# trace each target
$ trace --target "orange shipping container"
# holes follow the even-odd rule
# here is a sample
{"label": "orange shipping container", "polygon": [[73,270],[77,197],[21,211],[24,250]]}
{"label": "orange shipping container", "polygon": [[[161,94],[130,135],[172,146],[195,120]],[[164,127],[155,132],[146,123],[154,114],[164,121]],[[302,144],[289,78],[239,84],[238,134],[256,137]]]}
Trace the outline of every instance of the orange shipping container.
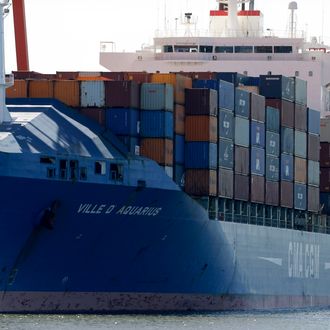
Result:
{"label": "orange shipping container", "polygon": [[53,98],[54,96],[54,82],[51,80],[31,80],[29,81],[28,90],[28,94],[30,98]]}
{"label": "orange shipping container", "polygon": [[54,96],[55,98],[69,106],[76,107],[80,106],[79,105],[80,99],[80,88],[79,83],[81,82],[74,80],[56,80],[54,83]]}
{"label": "orange shipping container", "polygon": [[174,89],[174,97],[175,103],[181,104],[185,104],[185,89],[188,88],[192,88],[192,79],[189,77],[180,74],[172,73],[156,73],[151,75],[151,82],[154,83],[165,83],[172,84]]}
{"label": "orange shipping container", "polygon": [[142,139],[141,138],[140,154],[151,159],[155,160],[158,164],[168,166],[173,166],[173,141],[169,139],[151,138],[146,138]]}
{"label": "orange shipping container", "polygon": [[217,117],[211,116],[197,115],[189,116],[191,115],[185,117],[185,137],[186,141],[191,142],[195,142],[200,141],[217,143]]}
{"label": "orange shipping container", "polygon": [[185,110],[184,106],[179,104],[175,104],[174,113],[174,125],[175,133],[177,134],[184,135],[185,133]]}
{"label": "orange shipping container", "polygon": [[294,166],[294,170],[295,176],[294,178],[295,182],[306,184],[307,180],[307,163],[306,159],[301,158],[297,157],[294,157],[294,162],[295,162]]}
{"label": "orange shipping container", "polygon": [[190,195],[197,196],[217,196],[217,170],[197,169],[187,169],[185,173],[185,192]]}
{"label": "orange shipping container", "polygon": [[15,78],[14,83],[14,85],[6,89],[6,97],[11,98],[26,98],[27,96],[27,86],[28,84],[26,80],[16,80]]}

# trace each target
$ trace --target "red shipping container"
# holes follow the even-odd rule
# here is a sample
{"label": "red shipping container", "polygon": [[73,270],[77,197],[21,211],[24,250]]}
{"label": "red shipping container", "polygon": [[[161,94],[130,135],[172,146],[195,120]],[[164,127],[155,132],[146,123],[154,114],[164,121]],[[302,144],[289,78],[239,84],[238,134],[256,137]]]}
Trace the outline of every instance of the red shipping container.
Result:
{"label": "red shipping container", "polygon": [[265,97],[261,95],[253,93],[251,93],[250,100],[250,107],[251,119],[257,121],[261,122],[265,122]]}
{"label": "red shipping container", "polygon": [[320,191],[323,192],[330,192],[330,168],[326,167],[321,167],[320,170]]}
{"label": "red shipping container", "polygon": [[294,103],[286,100],[280,99],[266,99],[266,106],[268,106],[276,108],[280,110],[281,115],[280,117],[281,125],[286,127],[293,128],[294,128]]}
{"label": "red shipping container", "polygon": [[244,147],[235,145],[235,169],[235,173],[239,174],[248,175],[250,171],[250,150],[248,147]]}
{"label": "red shipping container", "polygon": [[185,140],[188,142],[196,142],[200,141],[207,142],[212,142],[217,143],[218,136],[217,131],[217,117],[209,116],[191,116],[189,115],[185,117]]}
{"label": "red shipping container", "polygon": [[330,143],[326,142],[321,142],[320,145],[320,166],[323,167],[330,167]]}
{"label": "red shipping container", "polygon": [[186,115],[208,115],[217,116],[218,112],[218,102],[217,91],[212,89],[202,88],[195,88],[191,89],[185,89],[185,101]]}
{"label": "red shipping container", "polygon": [[193,196],[217,196],[217,174],[216,170],[192,169],[187,169],[185,172],[185,192]]}
{"label": "red shipping container", "polygon": [[281,181],[280,184],[280,206],[289,208],[293,208],[293,202],[294,194],[293,189],[294,187],[292,182],[285,181]]}
{"label": "red shipping container", "polygon": [[234,196],[234,174],[232,170],[224,169],[220,168],[218,171],[218,197],[231,198],[231,200]]}
{"label": "red shipping container", "polygon": [[105,109],[101,108],[80,108],[79,110],[82,114],[96,122],[102,126],[105,126]]}
{"label": "red shipping container", "polygon": [[251,202],[258,203],[264,203],[265,201],[265,179],[263,176],[251,175],[250,182],[250,198]]}
{"label": "red shipping container", "polygon": [[294,103],[294,117],[295,123],[294,125],[295,129],[306,132],[307,130],[307,105],[300,104],[296,103]]}
{"label": "red shipping container", "polygon": [[249,200],[250,192],[250,178],[249,176],[237,174],[235,172],[234,179],[234,198],[238,200],[248,201]]}
{"label": "red shipping container", "polygon": [[308,134],[307,136],[308,140],[308,151],[307,158],[310,160],[316,161],[320,161],[320,137],[317,135],[312,134]]}
{"label": "red shipping container", "polygon": [[265,186],[265,203],[268,205],[278,206],[279,204],[279,182],[271,181],[266,181]]}
{"label": "red shipping container", "polygon": [[141,138],[140,154],[151,159],[155,160],[158,164],[166,166],[173,166],[173,141],[169,139],[151,138],[146,138],[142,139]]}

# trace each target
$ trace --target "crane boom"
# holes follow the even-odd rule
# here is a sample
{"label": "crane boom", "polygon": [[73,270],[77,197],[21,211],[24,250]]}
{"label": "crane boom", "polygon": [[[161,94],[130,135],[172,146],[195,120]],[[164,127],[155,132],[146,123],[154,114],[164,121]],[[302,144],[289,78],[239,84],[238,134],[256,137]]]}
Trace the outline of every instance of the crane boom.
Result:
{"label": "crane boom", "polygon": [[12,0],[15,32],[16,53],[17,67],[17,71],[29,71],[29,65],[28,50],[27,37],[26,26],[25,11],[24,0]]}

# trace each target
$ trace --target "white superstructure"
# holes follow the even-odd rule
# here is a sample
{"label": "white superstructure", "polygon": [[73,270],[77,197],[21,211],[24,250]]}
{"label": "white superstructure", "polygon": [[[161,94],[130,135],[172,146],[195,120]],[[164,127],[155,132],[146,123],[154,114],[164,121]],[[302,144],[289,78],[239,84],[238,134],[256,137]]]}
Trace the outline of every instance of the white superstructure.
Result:
{"label": "white superstructure", "polygon": [[[321,111],[322,116],[330,114],[330,48],[316,41],[306,42],[303,35],[298,36],[293,19],[293,10],[297,7],[292,3],[288,6],[292,14],[289,37],[276,37],[270,30],[267,35],[263,35],[263,16],[261,12],[253,9],[253,0],[219,0],[219,10],[210,10],[210,29],[206,35],[188,33],[191,13],[186,13],[186,27],[181,36],[177,30],[173,33],[168,32],[165,36],[155,36],[153,46],[134,52],[113,52],[113,43],[101,42],[100,64],[111,71],[152,72],[238,72],[250,76],[258,76],[262,74],[279,74],[298,77],[307,81],[308,85],[308,106]],[[229,9],[235,12],[236,19],[232,14]]]}

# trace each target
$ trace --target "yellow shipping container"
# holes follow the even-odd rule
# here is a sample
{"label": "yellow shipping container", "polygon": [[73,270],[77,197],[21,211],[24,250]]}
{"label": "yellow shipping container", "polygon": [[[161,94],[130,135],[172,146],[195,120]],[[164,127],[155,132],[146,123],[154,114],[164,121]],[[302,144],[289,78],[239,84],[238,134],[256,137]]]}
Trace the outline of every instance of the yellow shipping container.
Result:
{"label": "yellow shipping container", "polygon": [[26,98],[27,96],[27,81],[25,80],[16,80],[15,78],[14,85],[6,89],[6,97],[11,98]]}
{"label": "yellow shipping container", "polygon": [[154,83],[165,83],[172,84],[174,89],[174,97],[175,103],[181,104],[185,104],[185,89],[188,88],[192,88],[192,79],[189,77],[180,74],[172,73],[156,73],[151,75],[151,82]]}
{"label": "yellow shipping container", "polygon": [[54,81],[52,80],[31,80],[29,81],[28,90],[28,94],[30,98],[53,98],[54,96]]}
{"label": "yellow shipping container", "polygon": [[80,82],[76,80],[56,80],[54,83],[54,98],[55,98],[69,106],[75,107],[79,107],[80,103]]}

